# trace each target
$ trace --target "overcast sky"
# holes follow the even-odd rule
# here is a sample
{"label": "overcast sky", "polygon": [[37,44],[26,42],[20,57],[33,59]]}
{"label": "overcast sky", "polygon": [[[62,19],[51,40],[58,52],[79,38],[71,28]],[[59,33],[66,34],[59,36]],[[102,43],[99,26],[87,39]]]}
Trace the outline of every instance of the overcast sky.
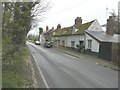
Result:
{"label": "overcast sky", "polygon": [[[97,19],[101,26],[102,25],[106,23],[106,20],[110,14],[109,13],[109,12],[113,12],[113,8],[114,9],[116,14],[118,14],[118,3],[120,0],[46,0],[46,2],[50,2],[52,6],[52,8],[48,11],[45,13],[44,17],[45,17],[44,21],[40,22],[38,27],[43,27],[41,28],[45,29],[47,24],[50,30],[52,27],[56,28],[58,23],[61,24],[62,28],[64,27],[68,27],[73,25],[74,23],[75,18],[78,17],[82,17],[83,21],[83,23],[94,20],[95,19]],[[108,10],[105,9],[108,8]],[[38,32],[38,29],[37,30]]]}

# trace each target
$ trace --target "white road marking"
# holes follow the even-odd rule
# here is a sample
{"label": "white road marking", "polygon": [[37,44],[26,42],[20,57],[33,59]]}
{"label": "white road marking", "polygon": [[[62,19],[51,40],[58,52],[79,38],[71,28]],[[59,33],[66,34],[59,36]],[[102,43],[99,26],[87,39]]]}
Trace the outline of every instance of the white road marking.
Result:
{"label": "white road marking", "polygon": [[36,64],[39,70],[44,83],[47,89],[48,88],[50,87],[48,85],[43,74],[38,64],[34,55],[32,54]]}
{"label": "white road marking", "polygon": [[78,58],[69,54],[65,53],[62,54],[64,55],[71,58],[78,59]]}

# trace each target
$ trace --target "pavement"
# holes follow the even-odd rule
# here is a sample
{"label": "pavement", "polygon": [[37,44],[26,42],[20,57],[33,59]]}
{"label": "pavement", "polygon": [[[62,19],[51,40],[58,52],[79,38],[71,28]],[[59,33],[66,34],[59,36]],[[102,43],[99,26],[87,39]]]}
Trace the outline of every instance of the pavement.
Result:
{"label": "pavement", "polygon": [[[87,57],[88,59],[88,61],[95,63],[101,66],[109,68],[114,70],[119,71],[119,70],[118,66],[114,64],[110,61],[105,60],[100,58],[97,58],[99,57],[95,55],[85,54],[81,53],[72,49],[64,47],[54,47],[52,48],[56,50],[64,53],[75,57],[78,58],[82,59],[80,58],[84,57]],[[90,58],[92,59],[89,59]]]}

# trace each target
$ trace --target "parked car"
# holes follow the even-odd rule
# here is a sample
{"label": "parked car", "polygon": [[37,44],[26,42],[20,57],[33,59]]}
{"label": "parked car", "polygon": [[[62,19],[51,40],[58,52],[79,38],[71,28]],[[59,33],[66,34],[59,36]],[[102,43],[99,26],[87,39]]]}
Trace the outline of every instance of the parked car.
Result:
{"label": "parked car", "polygon": [[52,42],[46,42],[45,44],[44,42],[44,47],[51,48],[52,48]]}
{"label": "parked car", "polygon": [[31,42],[31,40],[27,40],[30,42]]}
{"label": "parked car", "polygon": [[39,41],[35,41],[36,46],[37,45],[40,45],[40,42]]}

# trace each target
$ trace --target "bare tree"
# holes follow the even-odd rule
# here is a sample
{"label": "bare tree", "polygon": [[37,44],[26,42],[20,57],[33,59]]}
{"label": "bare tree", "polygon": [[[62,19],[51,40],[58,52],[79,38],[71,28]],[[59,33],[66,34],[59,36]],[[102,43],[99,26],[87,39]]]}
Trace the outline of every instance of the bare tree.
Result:
{"label": "bare tree", "polygon": [[39,24],[37,23],[42,22],[45,17],[42,16],[46,13],[47,9],[48,11],[51,7],[50,2],[46,2],[45,0],[36,0],[36,2],[35,0],[36,4],[34,8],[32,8],[31,16],[32,18],[32,22],[31,20],[32,27],[30,28],[34,28]]}

